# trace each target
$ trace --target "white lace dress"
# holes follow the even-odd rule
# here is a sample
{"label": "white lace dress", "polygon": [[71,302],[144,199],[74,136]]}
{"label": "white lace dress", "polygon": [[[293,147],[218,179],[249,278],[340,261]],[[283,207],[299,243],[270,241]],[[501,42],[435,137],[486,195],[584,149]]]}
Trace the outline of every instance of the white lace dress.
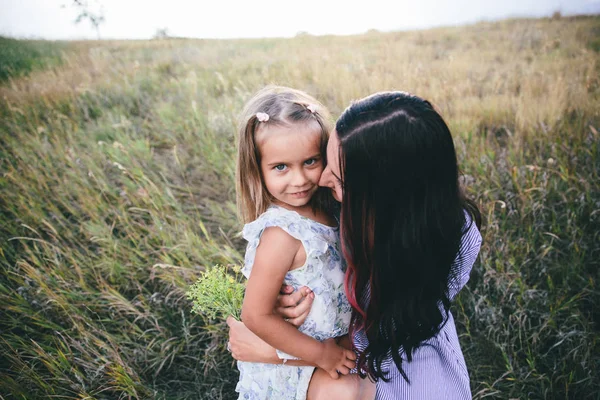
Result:
{"label": "white lace dress", "polygon": [[[344,292],[343,286],[345,267],[342,260],[339,245],[339,229],[327,226],[302,216],[295,212],[276,206],[272,206],[256,220],[244,226],[243,236],[248,242],[245,258],[245,263],[242,273],[248,278],[251,272],[256,251],[263,231],[268,227],[279,227],[303,244],[306,254],[306,262],[302,267],[288,271],[283,282],[297,289],[307,285],[316,295],[309,315],[299,330],[304,333],[321,341],[333,337],[342,336],[348,332],[351,309]],[[300,400],[305,398],[314,367],[299,367],[280,364],[269,364],[238,362],[240,378],[235,390],[240,393],[238,399],[261,400],[265,399],[290,400]],[[279,357],[283,359],[294,359],[294,357],[278,351]]]}

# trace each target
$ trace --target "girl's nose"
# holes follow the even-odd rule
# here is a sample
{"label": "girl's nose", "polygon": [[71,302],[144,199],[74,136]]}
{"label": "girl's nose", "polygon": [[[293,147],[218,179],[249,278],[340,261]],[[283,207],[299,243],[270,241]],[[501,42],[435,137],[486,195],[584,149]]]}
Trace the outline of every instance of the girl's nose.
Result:
{"label": "girl's nose", "polygon": [[301,169],[294,173],[291,184],[292,183],[293,186],[303,186],[307,183],[307,179],[305,174],[303,170]]}

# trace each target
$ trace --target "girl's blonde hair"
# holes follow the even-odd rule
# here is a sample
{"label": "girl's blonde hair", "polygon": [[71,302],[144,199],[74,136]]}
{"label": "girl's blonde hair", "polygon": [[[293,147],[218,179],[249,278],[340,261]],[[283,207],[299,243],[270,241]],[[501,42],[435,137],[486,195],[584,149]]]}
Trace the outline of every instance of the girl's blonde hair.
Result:
{"label": "girl's blonde hair", "polygon": [[[265,127],[270,126],[300,124],[315,121],[319,124],[321,136],[321,154],[324,163],[331,124],[331,118],[327,109],[319,102],[311,96],[299,90],[280,86],[267,86],[256,94],[246,105],[242,113],[239,126],[238,151],[236,170],[236,182],[237,204],[239,215],[244,224],[253,221],[266,211],[273,201],[263,182],[260,164],[261,158],[256,139],[257,134]],[[314,207],[321,209],[326,209],[332,195],[327,191],[320,187],[311,200]]]}

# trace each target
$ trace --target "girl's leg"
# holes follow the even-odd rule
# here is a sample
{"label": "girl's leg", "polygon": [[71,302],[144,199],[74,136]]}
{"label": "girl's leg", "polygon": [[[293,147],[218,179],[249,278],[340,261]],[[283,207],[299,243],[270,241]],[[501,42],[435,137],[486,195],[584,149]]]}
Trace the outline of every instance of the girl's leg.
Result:
{"label": "girl's leg", "polygon": [[307,395],[307,400],[330,400],[334,399],[338,400],[373,400],[375,397],[375,384],[366,379],[362,379],[357,375],[353,374],[340,376],[337,380],[332,379],[325,371],[317,368],[313,374],[309,387]]}
{"label": "girl's leg", "polygon": [[376,395],[376,384],[368,378],[363,379],[357,376],[359,388],[357,399],[362,400],[374,400]]}

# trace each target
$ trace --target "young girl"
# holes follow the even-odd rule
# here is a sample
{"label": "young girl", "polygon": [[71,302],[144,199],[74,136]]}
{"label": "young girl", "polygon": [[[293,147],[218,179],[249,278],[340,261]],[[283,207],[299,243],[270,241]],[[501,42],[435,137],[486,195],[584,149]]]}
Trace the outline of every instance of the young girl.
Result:
{"label": "young girl", "polygon": [[[334,338],[347,334],[351,311],[343,290],[344,270],[339,249],[339,229],[328,209],[330,194],[319,188],[318,183],[325,164],[324,156],[329,133],[327,110],[315,99],[300,91],[288,88],[271,86],[264,89],[254,96],[246,106],[239,135],[237,174],[238,207],[244,222],[243,236],[248,242],[243,273],[248,279],[242,311],[242,320],[255,334],[278,350],[281,364],[273,365],[257,363],[239,362],[240,378],[236,388],[240,399],[304,399],[315,367],[320,367],[336,380],[339,374],[347,374],[355,364],[355,353],[337,345]],[[303,325],[297,328],[272,312],[283,283],[298,288],[306,285],[316,294],[311,312]],[[295,357],[315,366],[293,366]]]}

